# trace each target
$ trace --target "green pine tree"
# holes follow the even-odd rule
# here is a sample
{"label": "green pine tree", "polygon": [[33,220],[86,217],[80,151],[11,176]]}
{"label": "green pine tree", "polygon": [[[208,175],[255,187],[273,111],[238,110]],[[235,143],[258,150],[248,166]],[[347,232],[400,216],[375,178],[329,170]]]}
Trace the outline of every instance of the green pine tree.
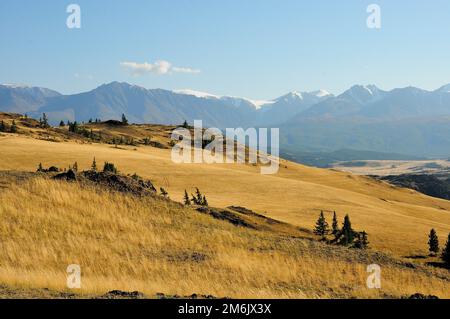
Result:
{"label": "green pine tree", "polygon": [[128,125],[128,121],[125,115],[126,114],[122,114],[122,124],[127,125]]}
{"label": "green pine tree", "polygon": [[447,267],[450,267],[450,235],[449,233],[448,238],[445,247],[442,252],[442,253],[441,257]]}
{"label": "green pine tree", "polygon": [[103,172],[108,173],[117,174],[118,172],[118,171],[114,164],[113,163],[105,162],[104,165]]}
{"label": "green pine tree", "polygon": [[205,195],[203,195],[202,204],[202,206],[207,206],[205,207],[209,206],[208,202]]}
{"label": "green pine tree", "polygon": [[360,249],[367,249],[369,245],[368,236],[366,232],[364,231],[356,234],[356,241],[355,239],[354,247]]}
{"label": "green pine tree", "polygon": [[337,236],[339,234],[340,230],[338,224],[338,222],[336,212],[333,212],[332,230],[332,234],[335,236]]}
{"label": "green pine tree", "polygon": [[202,205],[203,199],[203,197],[199,189],[197,187],[196,189],[196,193],[195,200],[195,204],[200,205]]}
{"label": "green pine tree", "polygon": [[323,211],[321,211],[321,212],[315,226],[314,233],[315,234],[322,237],[322,239],[325,239],[327,234],[329,233],[328,224],[324,216]]}
{"label": "green pine tree", "polygon": [[17,133],[17,128],[15,120],[13,120],[10,130],[11,133]]}
{"label": "green pine tree", "polygon": [[429,236],[429,240],[428,243],[429,247],[429,251],[431,255],[436,255],[439,251],[439,242],[437,234],[435,230],[436,229],[431,229]]}
{"label": "green pine tree", "polygon": [[340,235],[340,244],[347,246],[353,243],[353,242],[355,238],[355,233],[353,229],[352,228],[350,219],[349,215],[345,215],[344,221],[342,229]]}
{"label": "green pine tree", "polygon": [[48,119],[46,113],[43,113],[43,116],[41,120],[41,126],[45,128],[49,127]]}
{"label": "green pine tree", "polygon": [[94,157],[91,167],[91,170],[95,172],[97,171],[97,167],[96,158]]}
{"label": "green pine tree", "polygon": [[191,204],[191,200],[190,202],[189,196],[186,190],[185,189],[184,196],[184,205],[190,206]]}

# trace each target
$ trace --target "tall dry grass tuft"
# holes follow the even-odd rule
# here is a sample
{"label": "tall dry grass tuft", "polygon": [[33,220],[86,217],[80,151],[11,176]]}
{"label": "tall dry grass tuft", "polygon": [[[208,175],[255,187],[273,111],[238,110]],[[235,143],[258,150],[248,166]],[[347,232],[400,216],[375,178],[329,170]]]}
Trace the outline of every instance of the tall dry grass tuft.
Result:
{"label": "tall dry grass tuft", "polygon": [[418,292],[450,298],[450,277],[444,273],[418,269],[411,269],[389,262],[382,264],[382,290],[370,290],[366,288],[366,261],[360,258],[357,252],[298,239],[287,238],[276,234],[239,228],[168,201],[150,198],[138,198],[94,188],[81,188],[78,184],[35,178],[25,182],[11,185],[0,193],[0,283],[15,287],[66,290],[66,267],[70,264],[80,264],[82,271],[82,294],[101,294],[113,289],[138,290],[151,295],[160,292],[167,294],[189,295],[193,293],[235,297],[268,298],[318,298],[335,297],[339,298],[358,297],[371,298],[408,295]]}

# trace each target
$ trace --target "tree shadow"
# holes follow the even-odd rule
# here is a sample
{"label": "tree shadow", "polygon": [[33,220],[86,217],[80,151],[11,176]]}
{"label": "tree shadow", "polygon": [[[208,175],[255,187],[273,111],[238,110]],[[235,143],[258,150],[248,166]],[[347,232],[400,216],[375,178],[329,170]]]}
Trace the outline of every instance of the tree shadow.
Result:
{"label": "tree shadow", "polygon": [[404,256],[403,258],[412,259],[424,259],[428,258],[428,256],[420,255],[412,255],[408,256]]}
{"label": "tree shadow", "polygon": [[441,268],[445,269],[450,270],[450,265],[447,264],[443,262],[427,262],[426,264],[430,266],[436,267],[437,268]]}

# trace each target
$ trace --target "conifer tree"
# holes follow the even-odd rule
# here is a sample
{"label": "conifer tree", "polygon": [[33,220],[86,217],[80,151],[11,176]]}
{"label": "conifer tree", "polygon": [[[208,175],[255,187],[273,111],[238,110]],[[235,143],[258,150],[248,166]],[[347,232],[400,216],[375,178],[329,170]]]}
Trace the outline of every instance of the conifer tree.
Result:
{"label": "conifer tree", "polygon": [[185,120],[182,126],[184,128],[189,128],[189,126],[186,120]]}
{"label": "conifer tree", "polygon": [[362,232],[357,233],[356,238],[356,240],[354,246],[356,248],[363,249],[367,249],[369,244],[368,237],[367,233],[364,231]]}
{"label": "conifer tree", "polygon": [[340,235],[340,244],[345,245],[349,245],[353,243],[355,237],[355,233],[353,229],[352,228],[349,215],[345,215],[344,221],[342,229]]}
{"label": "conifer tree", "polygon": [[10,130],[11,133],[16,133],[17,131],[17,127],[15,121],[16,120],[13,120]]}
{"label": "conifer tree", "polygon": [[64,127],[65,125],[64,121],[61,120],[59,125],[60,127]]}
{"label": "conifer tree", "polygon": [[447,267],[450,267],[450,233],[449,233],[447,241],[442,253],[442,255],[441,257]]}
{"label": "conifer tree", "polygon": [[429,250],[430,254],[433,255],[437,254],[439,251],[439,242],[437,234],[435,230],[436,229],[431,229],[429,236],[429,242],[428,240]]}
{"label": "conifer tree", "polygon": [[202,204],[202,206],[207,206],[205,207],[209,206],[208,202],[205,195],[203,195]]}
{"label": "conifer tree", "polygon": [[77,133],[79,128],[78,129],[78,124],[75,120],[75,122],[69,124],[69,131],[75,133]]}
{"label": "conifer tree", "polygon": [[122,124],[127,125],[128,125],[128,121],[125,115],[126,114],[122,114]]}
{"label": "conifer tree", "polygon": [[91,166],[91,170],[95,172],[97,171],[97,165],[95,157],[94,158]]}
{"label": "conifer tree", "polygon": [[332,230],[332,234],[336,236],[337,236],[340,231],[338,224],[338,222],[336,212],[333,213]]}
{"label": "conifer tree", "polygon": [[195,204],[200,205],[201,205],[203,201],[203,197],[201,193],[197,187],[196,190],[196,194],[195,199],[196,197]]}
{"label": "conifer tree", "polygon": [[314,230],[314,234],[321,236],[324,239],[329,232],[328,225],[324,216],[323,211],[321,211]]}
{"label": "conifer tree", "polygon": [[184,205],[190,206],[191,204],[191,200],[190,202],[189,196],[186,190],[185,189],[184,196]]}
{"label": "conifer tree", "polygon": [[118,171],[114,164],[113,163],[105,162],[104,165],[103,172],[107,173],[111,173],[116,174],[118,173]]}
{"label": "conifer tree", "polygon": [[48,119],[46,113],[43,113],[42,122],[41,120],[42,127],[46,128],[49,127]]}
{"label": "conifer tree", "polygon": [[43,163],[39,163],[38,167],[37,172],[43,172],[44,170],[42,164]]}

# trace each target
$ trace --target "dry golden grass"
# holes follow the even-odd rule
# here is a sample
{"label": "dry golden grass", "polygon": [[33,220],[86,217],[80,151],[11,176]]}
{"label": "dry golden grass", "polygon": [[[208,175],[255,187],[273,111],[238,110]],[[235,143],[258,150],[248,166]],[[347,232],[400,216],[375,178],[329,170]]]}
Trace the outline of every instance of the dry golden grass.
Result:
{"label": "dry golden grass", "polygon": [[[76,183],[72,184],[40,178],[34,178],[17,184],[10,184],[0,192],[0,282],[12,287],[25,288],[39,288],[46,287],[60,291],[65,290],[67,265],[76,263],[82,267],[82,288],[79,293],[85,295],[102,294],[111,289],[138,290],[151,295],[157,293],[188,295],[195,293],[219,296],[265,298],[398,297],[418,292],[450,298],[450,280],[448,272],[423,268],[410,269],[390,259],[369,253],[321,244],[313,241],[284,237],[275,233],[257,231],[236,227],[172,202],[153,198],[139,198],[92,188],[82,188]],[[366,288],[366,265],[377,261],[382,267],[382,290],[370,290]]]}
{"label": "dry golden grass", "polygon": [[399,256],[422,255],[427,254],[427,236],[431,228],[435,228],[440,238],[446,238],[450,230],[450,202],[426,196],[410,190],[401,189],[368,178],[335,171],[307,167],[283,160],[279,173],[275,175],[260,175],[260,168],[251,165],[231,164],[174,164],[171,160],[170,151],[149,147],[124,147],[117,149],[110,145],[98,144],[81,144],[77,142],[54,143],[16,135],[7,134],[0,137],[0,170],[17,170],[34,171],[40,161],[46,166],[55,165],[61,167],[67,167],[77,161],[81,170],[90,167],[93,157],[101,164],[105,161],[113,161],[123,173],[136,173],[153,181],[158,187],[162,186],[169,191],[171,198],[181,201],[185,189],[192,191],[197,186],[206,194],[210,204],[217,207],[226,207],[232,205],[243,206],[282,221],[310,229],[313,227],[320,210],[324,210],[330,221],[333,209],[341,220],[348,212],[355,228],[369,232],[369,239],[373,248]]}

